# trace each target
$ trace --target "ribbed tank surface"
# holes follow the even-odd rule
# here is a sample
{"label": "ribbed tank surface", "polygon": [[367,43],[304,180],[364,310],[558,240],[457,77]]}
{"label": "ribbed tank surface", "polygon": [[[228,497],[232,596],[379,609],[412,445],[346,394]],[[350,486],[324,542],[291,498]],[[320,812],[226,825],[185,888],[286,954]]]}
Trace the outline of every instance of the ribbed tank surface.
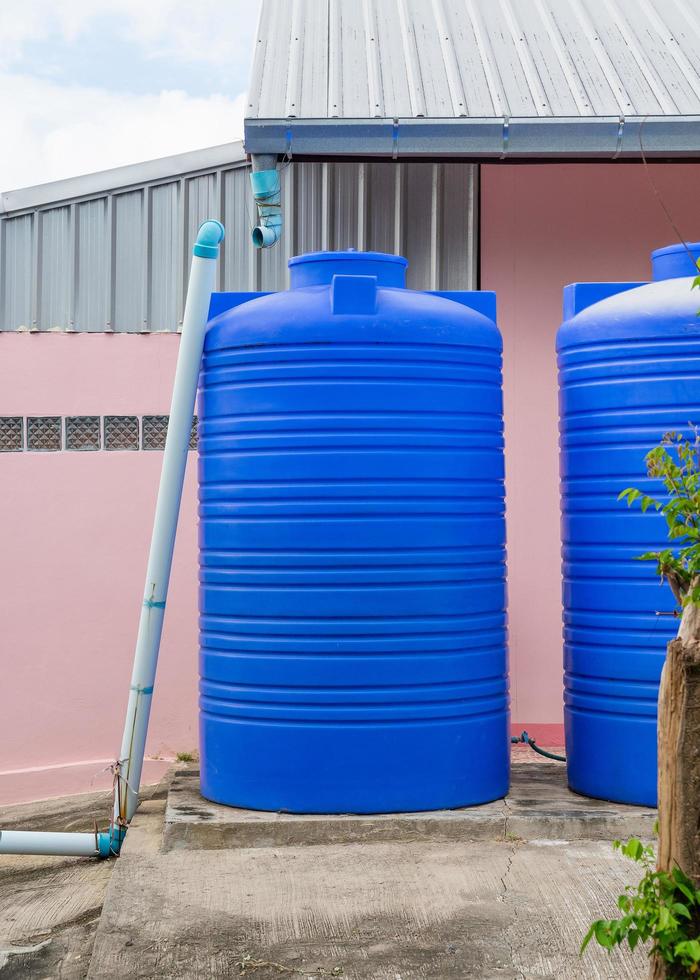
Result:
{"label": "ribbed tank surface", "polygon": [[688,422],[700,423],[700,293],[691,289],[694,270],[692,254],[700,255],[700,245],[690,245],[691,255],[680,245],[652,253],[653,283],[581,283],[565,288],[565,319],[558,336],[560,391],[564,637],[565,730],[569,785],[575,791],[593,797],[644,805],[656,804],[656,729],[658,688],[667,644],[677,631],[673,597],[667,585],[660,586],[654,563],[634,560],[643,553],[669,547],[664,516],[631,508],[616,499],[621,490],[634,485],[659,498],[665,493],[659,481],[647,478],[643,459],[667,431],[688,432]]}
{"label": "ribbed tank surface", "polygon": [[298,812],[400,812],[470,805],[501,797],[507,792],[509,748],[505,604],[505,553],[501,370],[501,340],[493,319],[493,294],[451,294],[453,298],[405,290],[405,260],[395,256],[349,252],[306,255],[290,260],[291,290],[242,302],[210,321],[199,395],[200,591],[200,726],[202,794],[211,800],[241,807]]}

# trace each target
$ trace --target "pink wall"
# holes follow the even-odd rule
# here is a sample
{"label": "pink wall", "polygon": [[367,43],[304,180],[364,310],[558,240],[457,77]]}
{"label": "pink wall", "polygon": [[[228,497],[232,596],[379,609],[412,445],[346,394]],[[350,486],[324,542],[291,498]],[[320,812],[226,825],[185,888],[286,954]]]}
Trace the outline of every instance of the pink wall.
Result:
{"label": "pink wall", "polygon": [[[109,773],[101,772],[118,751],[139,611],[162,452],[10,453],[0,455],[0,620],[2,624],[2,711],[0,717],[0,803],[100,788],[110,783]],[[0,334],[0,414],[167,414],[178,339],[171,335]],[[191,453],[178,537],[147,754],[166,757],[196,747],[197,634],[196,455]],[[146,779],[155,779],[166,766],[153,762],[146,769]]]}
{"label": "pink wall", "polygon": [[[114,757],[120,738],[160,464],[161,452],[0,454],[0,622],[1,626],[0,803],[100,788],[110,779],[102,770]],[[562,285],[575,280],[646,278],[649,251],[674,239],[639,165],[610,165],[484,166],[482,173],[482,284],[498,291],[499,317],[505,343],[511,649],[514,721],[550,744],[561,742],[561,669],[555,335],[560,318]],[[178,338],[172,335],[0,334],[0,415],[167,414]],[[149,755],[165,757],[196,747],[197,625],[195,455],[188,468],[148,749]],[[699,165],[654,166],[657,182],[685,236],[700,239]],[[145,776],[154,779],[165,765],[153,760]]]}
{"label": "pink wall", "polygon": [[[481,287],[498,291],[499,324],[504,337],[505,412],[506,416],[510,639],[513,716],[519,722],[561,723],[561,631],[555,334],[561,319],[562,286],[574,281],[649,279],[649,251],[675,241],[674,233],[655,197],[643,167],[637,164],[573,164],[565,165],[489,165],[482,168],[481,227]],[[700,164],[652,165],[652,176],[682,234],[691,240],[700,240]]]}

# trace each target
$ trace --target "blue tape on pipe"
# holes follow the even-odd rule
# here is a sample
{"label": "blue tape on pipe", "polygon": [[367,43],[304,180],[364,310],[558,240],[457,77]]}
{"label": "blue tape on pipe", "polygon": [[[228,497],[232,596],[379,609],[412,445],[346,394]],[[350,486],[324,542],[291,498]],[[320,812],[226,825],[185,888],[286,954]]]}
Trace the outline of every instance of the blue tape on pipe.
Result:
{"label": "blue tape on pipe", "polygon": [[166,604],[165,600],[159,601],[147,599],[144,599],[143,605],[147,608],[155,608],[164,609]]}

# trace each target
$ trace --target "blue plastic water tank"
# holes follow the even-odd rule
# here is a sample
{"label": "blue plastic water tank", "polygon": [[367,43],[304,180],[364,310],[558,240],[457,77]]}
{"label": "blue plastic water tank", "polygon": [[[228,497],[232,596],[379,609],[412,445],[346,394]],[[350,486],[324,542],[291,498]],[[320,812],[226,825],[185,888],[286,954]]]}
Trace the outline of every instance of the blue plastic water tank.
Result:
{"label": "blue plastic water tank", "polygon": [[205,798],[240,807],[297,812],[399,812],[477,804],[503,796],[508,788],[509,753],[505,604],[504,466],[502,436],[501,340],[494,322],[495,298],[489,293],[427,294],[404,289],[406,260],[390,255],[349,251],[291,258],[291,290],[259,297],[219,297],[214,308],[240,303],[212,320],[207,334],[199,398],[201,627],[200,684],[201,787]]}
{"label": "blue plastic water tank", "polygon": [[[658,497],[664,488],[645,476],[644,456],[668,430],[686,431],[690,422],[700,423],[700,293],[691,290],[694,260],[680,244],[652,252],[653,283],[578,283],[564,289],[564,321],[557,338],[560,386],[565,698],[565,726],[569,786],[584,795],[629,803],[656,805],[656,727],[658,688],[667,642],[676,634],[678,621],[671,616],[674,604],[669,587],[660,587],[653,563],[634,561],[639,554],[668,546],[664,517],[628,507],[616,497],[627,486],[643,487]],[[700,244],[692,244],[691,254],[700,256]]]}

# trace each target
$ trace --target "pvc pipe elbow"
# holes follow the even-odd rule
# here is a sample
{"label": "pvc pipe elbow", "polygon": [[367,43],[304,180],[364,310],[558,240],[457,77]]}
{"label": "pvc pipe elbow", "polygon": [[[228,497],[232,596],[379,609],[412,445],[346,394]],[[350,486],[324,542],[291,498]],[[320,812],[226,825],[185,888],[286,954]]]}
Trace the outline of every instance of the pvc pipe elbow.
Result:
{"label": "pvc pipe elbow", "polygon": [[216,259],[219,253],[219,247],[225,236],[225,230],[222,223],[214,219],[209,219],[200,226],[195,244],[193,248],[193,255],[200,257]]}
{"label": "pvc pipe elbow", "polygon": [[101,832],[96,835],[97,839],[97,849],[100,858],[107,858],[111,856],[118,856],[126,834],[126,827],[112,825],[108,831]]}
{"label": "pvc pipe elbow", "polygon": [[279,241],[281,233],[281,217],[277,224],[273,225],[271,222],[266,225],[259,225],[253,228],[251,234],[253,245],[257,248],[266,248],[275,244]]}

